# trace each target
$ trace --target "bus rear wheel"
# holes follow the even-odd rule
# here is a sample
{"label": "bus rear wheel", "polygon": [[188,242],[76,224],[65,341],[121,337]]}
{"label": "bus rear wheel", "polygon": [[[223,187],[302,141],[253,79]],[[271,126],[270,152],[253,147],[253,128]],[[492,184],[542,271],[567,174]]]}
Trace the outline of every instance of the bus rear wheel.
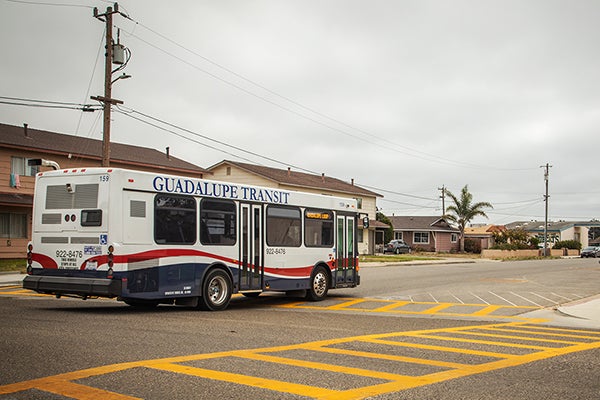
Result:
{"label": "bus rear wheel", "polygon": [[219,311],[224,310],[228,306],[232,293],[232,283],[228,274],[224,271],[220,269],[212,269],[207,275],[202,286],[202,295],[199,300],[199,305],[201,309],[208,311]]}
{"label": "bus rear wheel", "polygon": [[330,279],[325,267],[319,266],[314,269],[310,279],[310,285],[307,291],[306,296],[307,299],[313,301],[320,301],[324,299],[327,295],[330,284]]}

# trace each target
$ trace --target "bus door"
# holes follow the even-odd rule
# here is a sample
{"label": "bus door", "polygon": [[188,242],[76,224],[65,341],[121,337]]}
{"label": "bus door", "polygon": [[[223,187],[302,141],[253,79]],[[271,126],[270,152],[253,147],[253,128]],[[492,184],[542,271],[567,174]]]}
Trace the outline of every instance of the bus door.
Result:
{"label": "bus door", "polygon": [[245,291],[262,290],[263,274],[264,269],[263,262],[263,228],[262,207],[259,205],[245,204],[240,204],[240,248],[239,285],[240,291]]}
{"label": "bus door", "polygon": [[336,264],[337,268],[336,275],[336,284],[340,285],[356,283],[357,278],[356,265],[357,260],[356,247],[356,220],[354,215],[342,215],[338,214],[337,219],[337,229]]}

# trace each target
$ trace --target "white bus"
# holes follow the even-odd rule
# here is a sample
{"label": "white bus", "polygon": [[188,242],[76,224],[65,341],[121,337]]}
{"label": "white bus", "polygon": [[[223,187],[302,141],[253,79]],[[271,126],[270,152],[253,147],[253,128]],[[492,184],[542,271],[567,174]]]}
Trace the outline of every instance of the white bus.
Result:
{"label": "white bus", "polygon": [[355,287],[360,283],[356,241],[357,213],[356,200],[270,188],[113,168],[82,168],[38,173],[35,186],[32,237],[27,250],[27,274],[22,287],[41,293],[84,298],[97,297],[117,298],[132,306],[152,307],[162,303],[192,306],[207,310],[224,310],[235,292],[257,297],[262,291],[279,291],[297,294],[306,292],[306,298],[315,301],[325,298],[329,289]]}

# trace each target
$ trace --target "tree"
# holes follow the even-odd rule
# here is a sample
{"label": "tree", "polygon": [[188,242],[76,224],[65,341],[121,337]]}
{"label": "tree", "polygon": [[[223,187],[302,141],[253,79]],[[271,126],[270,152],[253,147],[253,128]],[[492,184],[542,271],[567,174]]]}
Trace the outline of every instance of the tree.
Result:
{"label": "tree", "polygon": [[449,191],[445,192],[454,204],[447,207],[445,216],[447,219],[456,223],[460,232],[459,239],[460,247],[460,251],[464,252],[465,247],[464,240],[464,231],[466,226],[471,220],[477,216],[482,216],[488,218],[484,210],[486,208],[494,208],[489,202],[481,202],[473,203],[473,196],[468,190],[468,185],[465,185],[461,191],[460,198]]}
{"label": "tree", "polygon": [[384,243],[387,243],[393,239],[393,227],[391,222],[387,216],[386,216],[382,213],[378,211],[376,214],[376,220],[384,223],[388,225],[388,227],[385,231],[384,236]]}

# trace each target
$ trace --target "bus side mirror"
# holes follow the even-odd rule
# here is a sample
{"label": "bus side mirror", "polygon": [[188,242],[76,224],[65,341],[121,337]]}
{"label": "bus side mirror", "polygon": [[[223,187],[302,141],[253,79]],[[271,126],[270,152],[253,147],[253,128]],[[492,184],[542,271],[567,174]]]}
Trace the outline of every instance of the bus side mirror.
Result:
{"label": "bus side mirror", "polygon": [[362,221],[363,223],[363,227],[364,229],[368,229],[369,227],[369,217],[367,216],[368,217],[364,217]]}

